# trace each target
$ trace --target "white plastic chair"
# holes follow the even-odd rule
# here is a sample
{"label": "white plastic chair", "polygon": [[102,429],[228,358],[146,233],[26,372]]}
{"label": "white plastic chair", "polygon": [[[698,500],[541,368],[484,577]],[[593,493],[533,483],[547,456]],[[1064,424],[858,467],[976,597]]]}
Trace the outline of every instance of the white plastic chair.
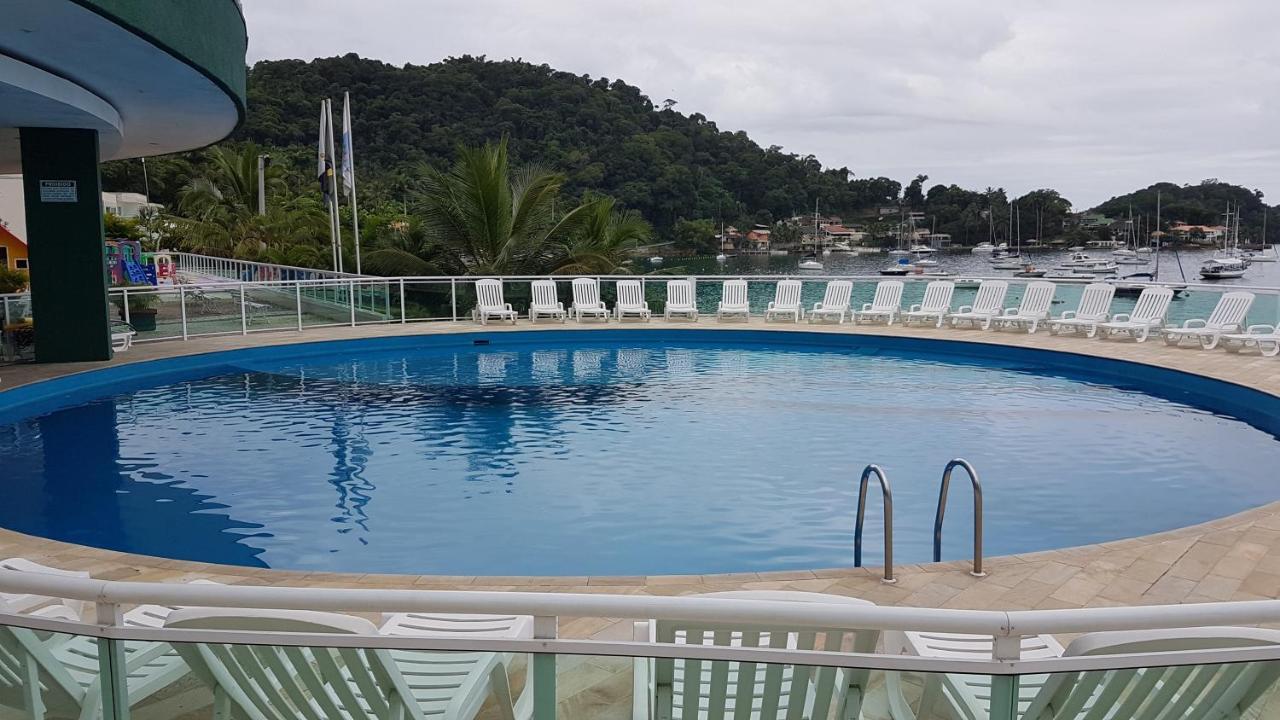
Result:
{"label": "white plastic chair", "polygon": [[798,322],[803,319],[804,313],[801,301],[802,283],[798,280],[782,280],[777,283],[775,294],[775,299],[768,304],[764,316],[766,322],[775,318],[789,318],[794,322]]}
{"label": "white plastic chair", "polygon": [[718,304],[717,311],[717,321],[722,320],[727,317],[733,317],[740,316],[745,320],[749,321],[750,313],[747,282],[743,279],[725,280],[722,286],[722,298]]}
{"label": "white plastic chair", "polygon": [[1164,287],[1148,287],[1141,292],[1134,309],[1131,313],[1121,313],[1114,315],[1110,322],[1101,323],[1097,326],[1102,338],[1106,339],[1122,333],[1139,342],[1144,342],[1152,331],[1158,331],[1163,323],[1174,294],[1171,289]]}
{"label": "white plastic chair", "polygon": [[696,321],[698,317],[694,287],[690,280],[668,280],[667,285],[667,299],[664,311],[664,318],[668,320],[677,315]]}
{"label": "white plastic chair", "polygon": [[529,318],[531,323],[536,323],[537,318],[541,316],[559,320],[563,323],[566,319],[567,314],[562,302],[558,300],[557,286],[554,280],[537,280],[532,282],[531,291],[531,302],[529,310]]}
{"label": "white plastic chair", "polygon": [[588,317],[595,317],[607,322],[610,314],[605,304],[600,298],[599,283],[593,278],[575,278],[572,282],[572,292],[573,298],[571,306],[568,312],[569,317],[574,318],[579,322]]}
{"label": "white plastic chair", "polygon": [[1091,283],[1084,288],[1078,307],[1073,311],[1065,311],[1060,317],[1049,320],[1048,325],[1050,334],[1060,334],[1067,331],[1074,332],[1084,332],[1086,336],[1091,338],[1096,335],[1098,324],[1107,322],[1110,317],[1110,309],[1115,293],[1115,287],[1108,283]]}
{"label": "white plastic chair", "polygon": [[132,346],[133,340],[136,336],[136,331],[131,324],[120,321],[113,321],[111,324],[111,338],[113,351],[118,352],[128,351]]}
{"label": "white plastic chair", "polygon": [[473,312],[473,319],[484,326],[489,318],[495,318],[515,324],[518,316],[510,304],[504,302],[502,281],[495,279],[476,280],[477,304]]}
{"label": "white plastic chair", "polygon": [[865,321],[871,322],[880,320],[884,320],[887,325],[892,325],[895,319],[901,311],[901,303],[904,284],[900,281],[881,281],[877,285],[874,297],[871,303],[864,303],[861,310],[853,313],[853,319],[855,324]]}
{"label": "white plastic chair", "polygon": [[1250,292],[1237,291],[1224,293],[1208,319],[1193,319],[1185,321],[1181,327],[1169,326],[1164,329],[1163,334],[1166,345],[1179,346],[1183,340],[1189,338],[1196,340],[1202,349],[1208,350],[1216,348],[1224,334],[1242,332],[1245,328],[1247,314],[1256,297]]}
{"label": "white plastic chair", "polygon": [[1019,307],[1005,309],[1004,313],[993,318],[992,325],[995,329],[1006,328],[1025,328],[1029,334],[1034,334],[1041,323],[1049,320],[1051,307],[1056,290],[1056,286],[1053,282],[1038,281],[1028,283],[1023,294]]}
{"label": "white plastic chair", "polygon": [[912,305],[907,312],[902,315],[903,325],[909,325],[914,321],[934,321],[936,327],[942,327],[946,316],[950,314],[955,287],[954,281],[930,281],[926,287],[924,296],[919,304]]}
{"label": "white plastic chair", "polygon": [[983,330],[988,330],[994,317],[1003,313],[1003,305],[1008,286],[1007,282],[999,280],[985,280],[980,283],[973,305],[962,306],[954,313],[947,316],[951,323],[952,327],[958,327],[961,322],[968,323],[970,327],[976,327],[980,324]]}
{"label": "white plastic chair", "polygon": [[[749,718],[756,720],[859,718],[871,671],[730,662],[639,658],[634,661],[633,688],[633,720],[650,720],[654,718]],[[703,622],[642,621],[635,623],[633,639],[640,642],[841,651],[849,639],[854,653],[874,653],[878,631],[812,627],[791,628],[773,624],[750,624]],[[700,597],[735,600],[757,600],[871,606],[870,602],[846,597],[803,592],[771,591],[709,593]]]}
{"label": "white plastic chair", "polygon": [[641,282],[634,280],[622,280],[617,282],[617,301],[615,305],[615,317],[620,321],[628,317],[636,317],[647,322],[651,317],[651,312],[644,298],[644,291]]}
{"label": "white plastic chair", "polygon": [[841,280],[829,282],[826,288],[823,301],[815,303],[809,314],[810,324],[820,319],[825,320],[834,316],[839,324],[843,324],[850,311],[850,301],[852,289],[852,282]]}

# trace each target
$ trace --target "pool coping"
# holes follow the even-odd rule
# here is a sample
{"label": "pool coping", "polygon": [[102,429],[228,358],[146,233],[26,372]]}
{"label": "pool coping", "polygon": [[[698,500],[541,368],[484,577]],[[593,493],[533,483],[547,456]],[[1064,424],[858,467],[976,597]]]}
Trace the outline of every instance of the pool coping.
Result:
{"label": "pool coping", "polygon": [[[884,604],[937,607],[1022,609],[1280,598],[1280,500],[1212,521],[1147,535],[1098,544],[985,559],[988,578],[974,578],[967,573],[968,561],[896,566],[897,584],[881,584],[877,567],[661,576],[459,576],[338,573],[248,568],[157,558],[64,543],[0,529],[0,552],[70,569],[84,569],[103,579],[184,581],[203,576],[232,583],[332,587],[345,586],[677,594],[733,589],[795,589],[853,595]],[[1280,397],[1280,361],[1255,355],[1171,348],[1158,341],[1141,344],[1021,333],[875,326],[766,324],[754,317],[749,322],[679,321],[622,325],[629,329],[737,329],[868,334],[1015,346],[1124,361],[1185,372],[1246,387]],[[588,332],[603,327],[618,329],[619,323],[573,325],[556,323],[478,326],[468,322],[438,322],[400,325],[371,325],[139,344],[112,362],[0,367],[0,393],[38,381],[138,362],[245,348],[380,337],[558,329]]]}

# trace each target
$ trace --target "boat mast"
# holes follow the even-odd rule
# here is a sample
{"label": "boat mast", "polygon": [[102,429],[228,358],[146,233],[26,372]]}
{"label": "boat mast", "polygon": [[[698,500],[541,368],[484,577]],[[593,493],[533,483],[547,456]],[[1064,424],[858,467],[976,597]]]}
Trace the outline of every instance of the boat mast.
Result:
{"label": "boat mast", "polygon": [[1159,261],[1161,245],[1163,244],[1163,235],[1161,229],[1161,194],[1159,190],[1157,193],[1157,207],[1155,231],[1156,232],[1155,265],[1153,276],[1153,281],[1158,281],[1159,277]]}

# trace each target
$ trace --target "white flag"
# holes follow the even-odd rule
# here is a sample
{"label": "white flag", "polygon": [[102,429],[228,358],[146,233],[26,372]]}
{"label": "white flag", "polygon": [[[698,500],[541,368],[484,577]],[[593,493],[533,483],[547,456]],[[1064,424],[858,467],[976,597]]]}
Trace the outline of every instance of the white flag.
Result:
{"label": "white flag", "polygon": [[352,128],[350,101],[349,93],[344,93],[344,102],[342,140],[343,154],[341,170],[344,196],[351,196],[355,189],[355,177],[353,153]]}
{"label": "white flag", "polygon": [[331,161],[328,155],[328,116],[325,105],[322,101],[321,108],[317,175],[326,205],[332,203],[330,177],[332,173]]}

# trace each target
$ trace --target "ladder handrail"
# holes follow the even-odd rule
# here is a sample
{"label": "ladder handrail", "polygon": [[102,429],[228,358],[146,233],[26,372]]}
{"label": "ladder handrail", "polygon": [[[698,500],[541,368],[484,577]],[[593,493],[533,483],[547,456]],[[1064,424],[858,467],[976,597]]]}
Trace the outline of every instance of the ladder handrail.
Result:
{"label": "ladder handrail", "polygon": [[870,464],[863,470],[859,485],[859,493],[855,533],[855,554],[854,567],[861,567],[862,541],[869,479],[872,474],[876,475],[882,491],[884,514],[884,575],[881,582],[894,584],[896,580],[893,575],[893,511],[892,494],[888,480],[883,470],[878,465]]}
{"label": "ladder handrail", "polygon": [[983,553],[983,496],[981,484],[977,471],[967,460],[957,458],[950,461],[945,467],[940,485],[939,498],[935,517],[934,530],[933,561],[941,562],[942,533],[951,476],[955,468],[959,467],[965,470],[970,479],[973,492],[974,510],[973,569],[971,574],[977,577],[986,576],[982,569]]}

